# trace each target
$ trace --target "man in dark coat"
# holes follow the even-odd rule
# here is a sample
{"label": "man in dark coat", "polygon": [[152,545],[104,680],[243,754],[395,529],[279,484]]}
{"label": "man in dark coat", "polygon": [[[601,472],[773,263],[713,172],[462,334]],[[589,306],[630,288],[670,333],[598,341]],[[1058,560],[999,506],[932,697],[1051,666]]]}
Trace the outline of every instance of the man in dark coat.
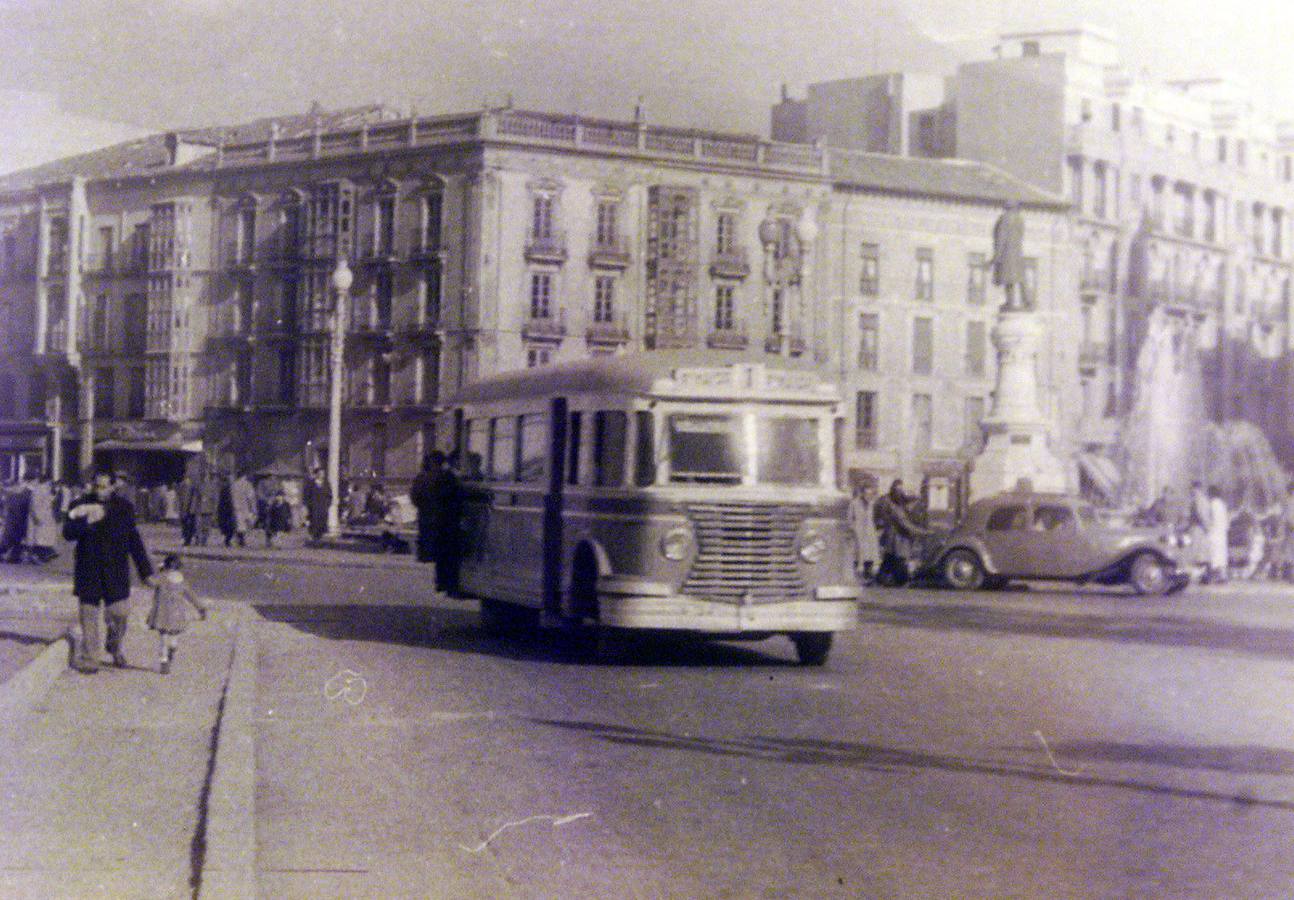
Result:
{"label": "man in dark coat", "polygon": [[195,540],[199,510],[199,490],[192,477],[187,473],[177,486],[177,503],[182,541],[184,546],[190,546]]}
{"label": "man in dark coat", "polygon": [[317,542],[323,537],[328,527],[329,512],[332,502],[332,491],[321,470],[316,469],[304,488],[303,499],[307,511],[308,529],[311,539]]}
{"label": "man in dark coat", "polygon": [[455,597],[459,591],[459,571],[462,554],[461,522],[463,511],[463,489],[458,477],[448,465],[445,454],[439,450],[430,452],[424,461],[423,470],[411,484],[410,498],[418,513],[418,558],[422,561],[432,561],[435,565],[435,588]]}
{"label": "man in dark coat", "polygon": [[135,521],[133,509],[127,501],[114,493],[111,476],[102,472],[95,476],[89,493],[72,504],[68,511],[63,529],[64,538],[75,543],[74,592],[78,598],[82,640],[76,665],[82,672],[93,673],[99,668],[99,605],[103,604],[107,629],[106,648],[116,666],[124,668],[127,663],[121,647],[128,623],[130,587],[129,561],[133,561],[140,580],[151,584],[153,569]]}
{"label": "man in dark coat", "polygon": [[877,500],[873,509],[880,542],[881,562],[876,577],[877,583],[883,586],[904,586],[910,578],[908,560],[913,554],[917,539],[928,531],[912,520],[909,510],[910,498],[905,493],[902,479],[894,479],[888,493]]}

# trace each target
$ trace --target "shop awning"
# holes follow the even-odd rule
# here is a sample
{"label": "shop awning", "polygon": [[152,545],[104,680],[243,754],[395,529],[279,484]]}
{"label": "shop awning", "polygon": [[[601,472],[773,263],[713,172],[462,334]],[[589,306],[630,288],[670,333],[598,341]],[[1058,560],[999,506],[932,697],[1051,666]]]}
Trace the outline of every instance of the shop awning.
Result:
{"label": "shop awning", "polygon": [[1106,457],[1091,453],[1079,453],[1077,459],[1081,473],[1087,480],[1102,496],[1111,501],[1117,501],[1122,477],[1117,465]]}
{"label": "shop awning", "polygon": [[196,454],[203,452],[203,445],[201,440],[184,441],[174,440],[130,440],[109,439],[98,442],[95,446],[95,451],[139,451],[185,453]]}

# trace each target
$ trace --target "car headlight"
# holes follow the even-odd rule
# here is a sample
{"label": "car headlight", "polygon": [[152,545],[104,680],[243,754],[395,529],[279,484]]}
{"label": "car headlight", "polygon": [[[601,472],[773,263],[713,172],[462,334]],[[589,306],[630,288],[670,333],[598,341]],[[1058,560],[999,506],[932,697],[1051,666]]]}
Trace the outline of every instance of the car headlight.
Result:
{"label": "car headlight", "polygon": [[667,559],[674,561],[679,561],[685,558],[690,544],[690,534],[686,528],[674,528],[664,535],[660,542],[660,552]]}
{"label": "car headlight", "polygon": [[799,555],[806,563],[818,563],[826,553],[827,547],[826,539],[821,533],[814,531],[809,531],[804,536],[799,549]]}

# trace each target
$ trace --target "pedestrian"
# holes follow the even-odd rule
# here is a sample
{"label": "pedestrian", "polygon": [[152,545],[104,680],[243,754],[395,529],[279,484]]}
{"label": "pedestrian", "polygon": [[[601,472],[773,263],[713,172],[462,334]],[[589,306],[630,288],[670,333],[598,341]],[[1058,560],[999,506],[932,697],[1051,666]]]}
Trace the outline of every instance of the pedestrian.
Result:
{"label": "pedestrian", "polygon": [[410,491],[410,498],[418,513],[418,560],[433,562],[435,567],[435,588],[451,596],[457,596],[459,592],[459,572],[463,550],[462,530],[463,488],[456,473],[447,464],[446,454],[436,449],[425,457],[422,472],[415,478]]}
{"label": "pedestrian", "polygon": [[273,548],[274,536],[279,533],[289,533],[292,528],[292,509],[285,492],[281,487],[269,501],[269,505],[263,521],[265,531],[266,548]]}
{"label": "pedestrian", "polygon": [[138,576],[145,584],[151,584],[153,569],[135,521],[133,507],[114,492],[112,477],[104,471],[94,475],[89,492],[71,505],[63,529],[64,538],[75,543],[73,590],[78,599],[81,634],[75,665],[79,670],[88,674],[98,671],[100,639],[99,615],[101,604],[107,628],[106,649],[117,667],[124,668],[127,664],[122,646],[128,623],[130,588],[129,563],[133,561]]}
{"label": "pedestrian", "polygon": [[886,586],[905,586],[910,578],[908,559],[913,553],[917,538],[927,531],[911,519],[908,509],[910,501],[904,490],[902,479],[894,479],[888,493],[877,500],[874,509],[875,521],[879,534],[881,561],[877,574],[877,583]]}
{"label": "pedestrian", "polygon": [[222,474],[219,478],[219,489],[217,505],[217,522],[226,547],[231,546],[236,530],[236,524],[232,494],[231,482],[228,475]]}
{"label": "pedestrian", "polygon": [[58,525],[56,515],[56,493],[53,485],[47,478],[38,477],[32,486],[29,503],[27,537],[28,555],[31,561],[40,564],[46,563],[58,556],[56,546],[58,534]]}
{"label": "pedestrian", "polygon": [[871,584],[875,578],[881,557],[879,538],[875,522],[876,487],[872,481],[855,486],[848,508],[849,523],[855,539],[855,573],[861,583]]}
{"label": "pedestrian", "polygon": [[240,547],[246,546],[246,536],[255,526],[258,516],[258,503],[256,490],[245,472],[236,478],[230,487],[234,521],[234,535]]}
{"label": "pedestrian", "polygon": [[13,563],[22,563],[27,536],[30,490],[24,482],[16,482],[8,485],[3,492],[3,533],[0,537],[0,559]]}
{"label": "pedestrian", "polygon": [[1200,481],[1193,481],[1191,487],[1190,499],[1188,506],[1186,527],[1187,541],[1191,549],[1190,555],[1192,567],[1197,573],[1201,583],[1208,581],[1210,572],[1209,541],[1208,542],[1210,512],[1208,495]]}
{"label": "pedestrian", "polygon": [[176,487],[176,499],[183,547],[193,545],[196,538],[197,526],[200,504],[200,490],[192,477],[187,472]]}
{"label": "pedestrian", "polygon": [[1287,485],[1287,493],[1280,507],[1279,536],[1280,548],[1277,554],[1278,572],[1278,577],[1287,582],[1294,581],[1294,481],[1290,481]]}
{"label": "pedestrian", "polygon": [[198,494],[195,533],[195,543],[199,546],[206,546],[212,529],[216,526],[219,507],[220,489],[220,482],[216,472],[207,472],[199,479],[197,492]]}
{"label": "pedestrian", "polygon": [[1218,486],[1214,485],[1209,488],[1207,535],[1209,563],[1207,579],[1212,582],[1226,582],[1229,577],[1229,533],[1231,521],[1227,505]]}
{"label": "pedestrian", "polygon": [[309,534],[312,541],[318,542],[327,531],[329,515],[333,497],[331,488],[324,478],[322,470],[315,469],[305,487],[304,494]]}
{"label": "pedestrian", "polygon": [[266,528],[265,518],[268,514],[271,503],[280,489],[277,480],[274,476],[266,474],[256,481],[256,491],[258,511],[257,527],[264,529]]}
{"label": "pedestrian", "polygon": [[207,604],[200,600],[189,586],[183,575],[181,557],[177,554],[168,554],[164,560],[161,570],[155,580],[155,588],[152,608],[147,620],[148,627],[159,634],[160,674],[168,674],[178,645],[178,637],[187,628],[189,607],[193,607],[204,621],[208,614]]}

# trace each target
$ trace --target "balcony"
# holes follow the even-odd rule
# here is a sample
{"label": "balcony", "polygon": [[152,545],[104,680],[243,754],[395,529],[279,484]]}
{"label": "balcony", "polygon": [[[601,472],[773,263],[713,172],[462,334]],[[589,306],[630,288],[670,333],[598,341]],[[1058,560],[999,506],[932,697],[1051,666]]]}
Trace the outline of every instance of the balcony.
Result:
{"label": "balcony", "polygon": [[710,272],[713,277],[744,278],[750,273],[750,266],[745,247],[733,247],[721,252],[716,252],[711,261]]}
{"label": "balcony", "polygon": [[349,333],[357,338],[369,340],[376,340],[389,339],[393,333],[392,323],[389,313],[385,315],[375,315],[354,319],[349,324]]}
{"label": "balcony", "polygon": [[807,348],[806,342],[802,336],[795,333],[791,334],[775,333],[766,338],[764,348],[766,353],[775,354],[785,354],[793,357],[802,355]]}
{"label": "balcony", "polygon": [[630,264],[630,254],[626,241],[618,236],[608,240],[594,243],[589,253],[589,265],[594,268],[617,269],[624,269]]}
{"label": "balcony", "polygon": [[373,264],[389,264],[400,258],[397,252],[394,232],[389,232],[384,234],[370,234],[364,235],[360,243],[358,258],[361,262]]}
{"label": "balcony", "polygon": [[555,316],[550,315],[536,315],[532,314],[522,326],[522,337],[527,340],[559,342],[564,338],[567,332],[565,321],[565,308],[558,308]]}
{"label": "balcony", "polygon": [[615,316],[612,321],[591,322],[586,331],[586,342],[591,345],[614,346],[623,345],[629,341],[629,333],[626,322],[622,316]]}
{"label": "balcony", "polygon": [[410,232],[409,247],[409,254],[411,258],[423,260],[440,257],[444,249],[441,235],[438,228],[433,230],[420,227],[414,229]]}
{"label": "balcony", "polygon": [[65,250],[60,250],[55,252],[51,252],[47,258],[46,273],[47,277],[64,277],[67,271],[69,258]]}
{"label": "balcony", "polygon": [[397,326],[397,332],[405,340],[416,342],[428,342],[436,340],[440,337],[440,324],[437,319],[429,317],[424,319],[414,318],[403,322]]}
{"label": "balcony", "polygon": [[1079,369],[1090,372],[1109,362],[1109,345],[1100,342],[1082,341],[1079,348]]}
{"label": "balcony", "polygon": [[525,248],[525,256],[528,261],[555,264],[563,263],[567,257],[566,239],[565,232],[561,230],[552,230],[543,234],[529,233],[527,237]]}
{"label": "balcony", "polygon": [[691,327],[671,327],[667,325],[663,327],[658,326],[655,333],[648,335],[646,342],[649,349],[678,349],[695,347],[697,343],[697,336],[695,330]]}
{"label": "balcony", "polygon": [[743,350],[748,347],[749,339],[745,322],[736,322],[725,328],[714,327],[708,335],[706,342],[707,346],[713,349],[732,350]]}
{"label": "balcony", "polygon": [[223,256],[225,267],[232,270],[251,271],[255,270],[255,255],[252,248],[241,245],[237,242],[230,242],[225,248]]}
{"label": "balcony", "polygon": [[1096,269],[1090,269],[1083,272],[1080,279],[1080,286],[1082,294],[1094,294],[1106,292],[1110,289],[1110,276],[1107,271]]}
{"label": "balcony", "polygon": [[114,253],[94,252],[86,255],[82,262],[82,270],[84,274],[92,276],[110,276],[115,270],[118,257]]}
{"label": "balcony", "polygon": [[249,336],[248,331],[244,325],[245,318],[237,311],[216,307],[209,321],[206,338],[209,345],[216,346],[245,342]]}

